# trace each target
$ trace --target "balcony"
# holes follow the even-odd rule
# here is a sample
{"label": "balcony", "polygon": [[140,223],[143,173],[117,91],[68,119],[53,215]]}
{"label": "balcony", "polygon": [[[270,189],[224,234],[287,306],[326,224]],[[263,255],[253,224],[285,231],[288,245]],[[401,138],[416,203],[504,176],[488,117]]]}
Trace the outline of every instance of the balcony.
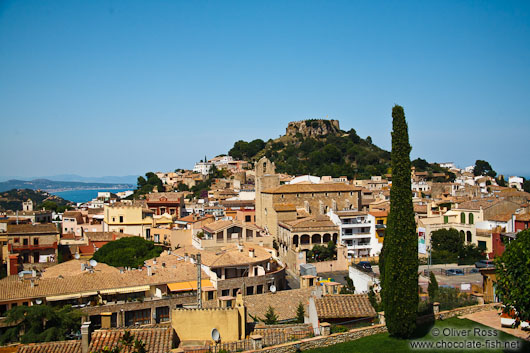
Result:
{"label": "balcony", "polygon": [[386,229],[386,225],[384,224],[376,224],[375,226],[377,230],[382,230]]}

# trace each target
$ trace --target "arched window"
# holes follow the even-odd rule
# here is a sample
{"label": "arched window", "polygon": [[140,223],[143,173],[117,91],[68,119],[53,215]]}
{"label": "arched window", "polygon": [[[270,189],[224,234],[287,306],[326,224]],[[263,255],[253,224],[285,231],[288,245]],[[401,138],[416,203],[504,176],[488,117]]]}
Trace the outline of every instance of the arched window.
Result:
{"label": "arched window", "polygon": [[472,242],[472,233],[469,231],[468,230],[466,234],[467,236],[467,242]]}
{"label": "arched window", "polygon": [[307,234],[305,234],[300,237],[300,243],[303,244],[310,244],[310,236]]}
{"label": "arched window", "polygon": [[312,244],[320,244],[321,242],[321,235],[319,234],[314,234],[313,233],[311,241],[312,239]]}
{"label": "arched window", "polygon": [[323,243],[327,244],[331,239],[331,234],[327,233],[325,235],[324,233],[323,239]]}
{"label": "arched window", "polygon": [[463,242],[464,240],[465,242],[465,232],[462,230],[460,230],[460,236]]}
{"label": "arched window", "polygon": [[460,216],[461,218],[461,223],[464,224],[465,224],[465,213],[462,212]]}
{"label": "arched window", "polygon": [[298,237],[299,238],[297,234],[296,233],[293,237],[293,244],[296,248],[298,245],[298,239],[299,241]]}
{"label": "arched window", "polygon": [[332,237],[334,243],[337,244],[338,236],[337,232],[336,234],[335,232],[333,235],[333,239]]}
{"label": "arched window", "polygon": [[469,213],[469,224],[474,224],[474,215],[471,213]]}

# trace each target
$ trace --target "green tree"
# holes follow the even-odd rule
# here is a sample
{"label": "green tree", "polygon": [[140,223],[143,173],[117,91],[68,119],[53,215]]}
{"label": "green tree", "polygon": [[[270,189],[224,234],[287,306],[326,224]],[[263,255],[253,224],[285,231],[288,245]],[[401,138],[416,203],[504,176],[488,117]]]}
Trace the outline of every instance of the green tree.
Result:
{"label": "green tree", "polygon": [[519,314],[520,320],[530,320],[530,267],[529,263],[530,255],[530,229],[518,232],[517,238],[508,244],[503,254],[495,259],[496,275],[495,293],[508,310],[513,307]]}
{"label": "green tree", "polygon": [[439,286],[436,278],[433,272],[431,270],[430,275],[430,280],[428,286],[428,287],[429,300],[432,302],[434,301],[436,296],[439,289]]}
{"label": "green tree", "polygon": [[341,288],[340,294],[354,294],[355,292],[355,287],[352,279],[348,276],[344,276],[345,282],[346,280],[346,285]]}
{"label": "green tree", "polygon": [[507,185],[503,175],[499,175],[496,179],[497,184],[502,187],[506,187]]}
{"label": "green tree", "polygon": [[109,242],[102,247],[94,254],[93,258],[99,262],[105,263],[111,266],[118,267],[131,267],[135,268],[143,266],[144,261],[159,256],[163,250],[161,246],[154,246],[154,242],[146,240],[137,236],[125,237],[118,240]]}
{"label": "green tree", "polygon": [[304,323],[305,312],[304,305],[301,303],[303,302],[299,302],[296,313],[296,322],[299,323]]}
{"label": "green tree", "polygon": [[523,183],[523,190],[526,192],[530,193],[530,180],[526,180],[526,178]]}
{"label": "green tree", "polygon": [[188,185],[187,185],[183,183],[179,183],[177,186],[177,190],[180,191],[189,191],[189,189]]}
{"label": "green tree", "polygon": [[464,243],[464,239],[457,229],[453,228],[448,229],[441,229],[431,232],[431,243],[433,251],[447,251],[451,253],[458,254],[459,250],[460,250]]}
{"label": "green tree", "polygon": [[476,160],[475,166],[473,171],[475,176],[486,176],[495,177],[497,173],[493,170],[489,162],[482,160]]}
{"label": "green tree", "polygon": [[37,342],[45,342],[61,340],[65,340],[70,333],[74,333],[80,329],[80,325],[82,314],[80,311],[72,309],[70,305],[59,307],[54,307],[47,305],[35,305],[31,306],[17,306],[7,311],[6,316],[5,323],[9,325],[14,324],[14,326],[7,328],[0,337],[0,345],[12,342],[30,343]]}
{"label": "green tree", "polygon": [[270,325],[277,324],[278,318],[278,317],[273,307],[269,305],[269,306],[265,315],[265,319],[263,320],[262,320],[265,324]]}
{"label": "green tree", "polygon": [[417,172],[427,171],[428,170],[430,166],[428,162],[424,159],[418,158],[411,162],[411,163],[416,169]]}
{"label": "green tree", "polygon": [[411,168],[410,155],[411,147],[409,143],[408,129],[403,108],[397,105],[392,108],[393,123],[391,160],[392,170],[392,185],[390,197],[390,210],[382,253],[383,260],[381,264],[383,306],[385,312],[386,324],[390,335],[404,338],[411,337],[416,327],[416,320],[419,297],[418,296],[418,245],[412,200],[411,183]]}

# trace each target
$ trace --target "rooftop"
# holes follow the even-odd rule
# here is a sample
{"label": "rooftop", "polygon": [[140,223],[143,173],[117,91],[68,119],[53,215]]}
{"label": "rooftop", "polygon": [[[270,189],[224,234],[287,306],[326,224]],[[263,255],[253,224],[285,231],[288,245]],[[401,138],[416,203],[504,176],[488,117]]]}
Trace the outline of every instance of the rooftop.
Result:
{"label": "rooftop", "polygon": [[356,192],[361,190],[361,188],[350,185],[343,183],[324,183],[320,184],[286,184],[273,188],[262,191],[264,193],[272,194],[293,193],[312,193],[335,192]]}
{"label": "rooftop", "polygon": [[315,303],[319,319],[344,318],[353,318],[376,317],[377,313],[370,303],[368,295],[362,294],[350,294],[342,295],[326,295],[319,298],[315,299]]}

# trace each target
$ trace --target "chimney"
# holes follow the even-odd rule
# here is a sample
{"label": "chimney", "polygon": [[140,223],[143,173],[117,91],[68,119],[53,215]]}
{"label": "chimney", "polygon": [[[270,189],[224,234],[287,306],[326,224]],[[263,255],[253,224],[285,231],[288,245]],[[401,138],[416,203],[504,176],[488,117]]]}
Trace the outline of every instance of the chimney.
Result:
{"label": "chimney", "polygon": [[89,320],[88,322],[84,322],[81,327],[82,345],[82,353],[89,353],[90,335],[90,326],[91,322]]}
{"label": "chimney", "polygon": [[186,256],[184,256],[185,262],[187,262],[189,261],[189,258],[188,253],[183,254]]}
{"label": "chimney", "polygon": [[152,270],[151,266],[147,266],[147,274],[148,276],[152,276]]}
{"label": "chimney", "polygon": [[254,250],[253,248],[249,248],[249,256],[250,258],[254,258]]}
{"label": "chimney", "polygon": [[37,273],[35,269],[33,269],[32,272],[32,277],[35,278]]}

